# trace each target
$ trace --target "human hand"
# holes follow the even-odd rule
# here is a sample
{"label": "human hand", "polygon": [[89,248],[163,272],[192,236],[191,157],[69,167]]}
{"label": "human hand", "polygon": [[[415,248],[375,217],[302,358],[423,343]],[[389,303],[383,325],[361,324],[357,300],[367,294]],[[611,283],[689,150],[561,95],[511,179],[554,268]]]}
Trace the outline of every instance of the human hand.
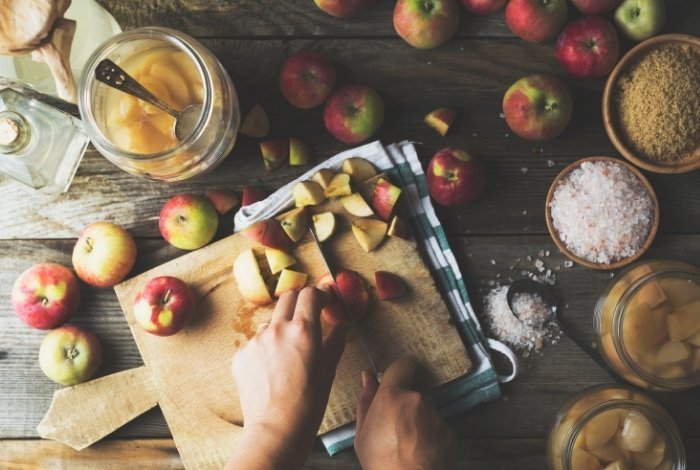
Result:
{"label": "human hand", "polygon": [[243,348],[235,354],[232,364],[232,372],[237,383],[244,420],[244,435],[230,464],[235,461],[235,468],[292,468],[301,466],[311,450],[327,404],[337,365],[344,349],[347,325],[343,323],[332,326],[322,338],[320,310],[328,300],[328,294],[314,288],[305,288],[299,293],[290,291],[280,296],[268,327],[261,331]]}
{"label": "human hand", "polygon": [[403,357],[392,363],[383,375],[381,385],[368,371],[363,371],[362,377],[363,391],[357,410],[355,448],[363,470],[384,469],[451,469],[456,467],[455,436],[433,406],[425,402],[419,393],[410,389],[415,373],[415,365],[410,359]]}

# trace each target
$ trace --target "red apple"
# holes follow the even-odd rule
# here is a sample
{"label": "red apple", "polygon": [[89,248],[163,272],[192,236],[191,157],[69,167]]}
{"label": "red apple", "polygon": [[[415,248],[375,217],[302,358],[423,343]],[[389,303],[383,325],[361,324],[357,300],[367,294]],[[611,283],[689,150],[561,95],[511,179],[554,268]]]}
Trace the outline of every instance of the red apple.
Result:
{"label": "red apple", "polygon": [[289,251],[293,242],[286,233],[282,226],[280,221],[275,219],[267,219],[258,222],[244,229],[241,233],[248,238],[267,247],[285,251]]}
{"label": "red apple", "polygon": [[337,323],[341,321],[349,321],[344,312],[345,312],[340,296],[344,299],[345,305],[351,313],[356,321],[361,321],[367,313],[367,309],[369,298],[364,282],[357,272],[345,269],[336,272],[336,282],[334,283],[330,274],[326,274],[316,283],[316,287],[331,294],[331,298],[327,305],[322,309],[322,316],[327,323]]}
{"label": "red apple", "polygon": [[375,282],[378,296],[380,300],[390,300],[406,295],[407,289],[405,282],[397,275],[393,273],[385,271],[375,271]]}
{"label": "red apple", "polygon": [[430,194],[439,204],[449,207],[472,203],[481,196],[485,188],[485,181],[486,177],[484,168],[480,161],[464,150],[456,148],[444,148],[436,153],[432,158],[427,169],[427,181]]}
{"label": "red apple", "polygon": [[479,16],[484,16],[489,15],[498,11],[502,9],[506,4],[509,0],[461,0],[466,9],[472,13]]}
{"label": "red apple", "polygon": [[561,79],[551,75],[537,74],[522,78],[515,82],[505,93],[503,101],[503,113],[508,126],[518,135],[524,139],[538,141],[550,140],[558,136],[566,127],[571,119],[573,107],[573,99],[568,87]]}
{"label": "red apple", "polygon": [[507,25],[513,33],[528,42],[544,42],[554,38],[564,26],[567,16],[567,9],[566,0],[510,0],[506,6],[505,15]]}
{"label": "red apple", "polygon": [[69,386],[84,382],[94,377],[102,362],[102,347],[97,337],[88,331],[75,326],[63,326],[48,333],[41,344],[39,354],[39,361],[41,369],[48,378],[62,385]]}
{"label": "red apple", "polygon": [[194,294],[188,284],[178,278],[169,276],[163,276],[150,279],[137,295],[134,302],[134,317],[137,323],[147,332],[160,336],[170,336],[181,330],[190,320],[194,316],[196,307]]}
{"label": "red apple", "polygon": [[367,140],[381,127],[384,119],[384,103],[376,91],[365,85],[353,84],[344,86],[333,93],[326,103],[324,111],[324,123],[326,128],[333,137],[347,144],[358,144]]}
{"label": "red apple", "polygon": [[294,106],[304,109],[314,108],[324,103],[335,87],[336,79],[336,73],[332,64],[325,58],[316,52],[304,51],[294,55],[287,59],[280,72],[279,81],[280,88],[286,100]]}
{"label": "red apple", "polygon": [[210,242],[214,237],[218,228],[219,216],[216,210],[209,200],[202,196],[189,194],[179,194],[168,200],[161,210],[159,220],[159,229],[164,239],[177,248],[185,250],[194,250],[202,247]]}
{"label": "red apple", "polygon": [[26,270],[18,277],[13,286],[11,296],[12,306],[18,316],[25,324],[38,329],[53,329],[65,323],[77,310],[80,300],[80,291],[77,279],[69,269],[59,264],[47,263],[36,265]]}
{"label": "red apple", "polygon": [[241,207],[244,207],[265,199],[268,196],[266,192],[259,188],[254,186],[245,185],[243,189]]}
{"label": "red apple", "polygon": [[264,165],[265,171],[269,173],[282,167],[289,159],[289,139],[276,139],[259,142],[259,145]]}
{"label": "red apple", "polygon": [[431,49],[442,45],[456,34],[459,23],[459,11],[455,0],[398,0],[393,13],[394,28],[399,36],[412,46],[421,49]]}
{"label": "red apple", "polygon": [[206,198],[210,201],[220,215],[225,215],[238,205],[240,201],[239,197],[234,192],[227,190],[215,190],[206,191],[204,194]]}
{"label": "red apple", "polygon": [[620,4],[622,0],[571,0],[572,4],[581,12],[585,14],[601,14],[606,13],[612,10]]}
{"label": "red apple", "polygon": [[613,25],[602,17],[590,15],[568,24],[558,37],[556,45],[556,57],[561,66],[571,75],[584,78],[597,78],[605,76],[613,69],[619,57],[619,41],[617,33]]}
{"label": "red apple", "polygon": [[103,221],[91,224],[82,230],[74,248],[72,256],[72,263],[78,277],[88,284],[97,287],[111,287],[122,281],[132,269],[136,261],[137,249],[134,239],[126,230],[115,224]]}
{"label": "red apple", "polygon": [[315,4],[322,10],[330,15],[337,17],[346,17],[354,15],[366,9],[375,3],[376,0],[314,0]]}
{"label": "red apple", "polygon": [[386,222],[389,221],[393,213],[397,202],[402,192],[401,188],[398,187],[383,178],[379,178],[376,183],[374,189],[372,202],[372,206],[380,218]]}

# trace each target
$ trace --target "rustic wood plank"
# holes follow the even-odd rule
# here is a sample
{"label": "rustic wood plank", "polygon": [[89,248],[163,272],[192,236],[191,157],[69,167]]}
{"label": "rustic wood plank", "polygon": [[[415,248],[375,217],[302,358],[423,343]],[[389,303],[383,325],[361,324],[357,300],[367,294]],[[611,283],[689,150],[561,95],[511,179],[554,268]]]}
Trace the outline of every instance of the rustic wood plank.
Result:
{"label": "rustic wood plank", "polygon": [[[239,0],[227,2],[216,0],[177,1],[171,0],[146,2],[141,0],[99,0],[115,17],[124,29],[154,25],[165,26],[181,30],[197,37],[213,37],[244,38],[253,36],[264,37],[347,37],[358,38],[381,37],[396,37],[392,22],[392,14],[395,2],[380,0],[373,7],[353,18],[337,19],[325,14],[315,6],[311,0]],[[505,23],[503,12],[485,17],[476,17],[461,9],[461,22],[457,37],[486,37],[495,38],[512,36]],[[694,21],[699,11],[697,3],[692,0],[676,0],[668,5],[669,16],[666,31],[697,33],[697,25]],[[578,12],[572,11],[570,17],[578,16]]]}

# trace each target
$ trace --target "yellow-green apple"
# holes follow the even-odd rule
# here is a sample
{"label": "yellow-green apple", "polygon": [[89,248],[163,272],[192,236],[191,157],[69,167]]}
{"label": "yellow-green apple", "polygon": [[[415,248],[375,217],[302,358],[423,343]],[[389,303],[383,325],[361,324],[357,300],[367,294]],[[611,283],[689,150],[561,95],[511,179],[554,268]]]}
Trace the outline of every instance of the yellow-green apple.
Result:
{"label": "yellow-green apple", "polygon": [[390,182],[383,178],[378,178],[374,187],[372,205],[378,216],[383,220],[387,222],[389,221],[394,211],[395,206],[402,192],[401,188],[394,185]]}
{"label": "yellow-green apple", "polygon": [[305,273],[298,272],[287,269],[283,269],[281,273],[274,292],[274,296],[277,297],[281,296],[285,292],[291,290],[299,291],[305,287],[308,275]]}
{"label": "yellow-green apple", "polygon": [[254,253],[252,249],[247,249],[240,253],[234,261],[233,268],[233,274],[238,288],[242,296],[249,301],[257,305],[265,305],[271,303],[273,300],[269,292]]}
{"label": "yellow-green apple", "polygon": [[179,194],[167,201],[160,212],[159,223],[160,232],[165,240],[177,248],[185,250],[194,250],[202,247],[209,243],[214,237],[218,228],[219,216],[216,210],[209,200],[202,196],[189,194]]}
{"label": "yellow-green apple", "polygon": [[324,110],[324,123],[326,128],[331,135],[340,141],[347,144],[358,144],[367,140],[378,131],[384,120],[384,104],[378,93],[368,86],[359,84],[349,84],[335,91],[327,100]]}
{"label": "yellow-green apple", "polygon": [[76,311],[80,302],[80,289],[77,279],[69,269],[61,265],[53,263],[36,264],[26,270],[18,277],[13,286],[11,296],[11,301],[13,308],[20,319],[29,326],[43,330],[55,328],[65,323]]}
{"label": "yellow-green apple", "polygon": [[374,212],[364,199],[361,194],[357,193],[352,193],[352,194],[342,197],[341,200],[342,205],[345,210],[352,215],[359,217],[368,217],[374,215]]}
{"label": "yellow-green apple", "polygon": [[240,201],[239,197],[232,191],[226,190],[220,190],[209,190],[204,193],[205,197],[209,200],[220,215],[225,215],[238,205]]}
{"label": "yellow-green apple", "polygon": [[337,17],[346,17],[354,15],[366,9],[370,6],[375,3],[376,0],[314,0],[315,4],[322,10],[328,14]]}
{"label": "yellow-green apple", "polygon": [[581,12],[585,14],[601,14],[606,13],[612,10],[620,4],[621,0],[571,0],[572,4]]}
{"label": "yellow-green apple", "polygon": [[511,32],[528,42],[543,42],[554,39],[565,24],[567,16],[567,9],[566,0],[510,0],[506,6],[505,15],[506,22]]}
{"label": "yellow-green apple", "polygon": [[357,219],[352,222],[352,231],[356,239],[362,248],[367,252],[374,250],[384,239],[386,235],[388,227],[386,223],[378,219],[366,218]]}
{"label": "yellow-green apple", "polygon": [[325,190],[328,186],[332,180],[335,175],[335,172],[329,169],[320,169],[312,176],[311,181],[312,181],[318,184]]}
{"label": "yellow-green apple", "polygon": [[666,8],[664,0],[626,0],[616,9],[614,17],[616,24],[622,33],[629,38],[635,41],[641,41],[657,34],[663,29],[666,19]]}
{"label": "yellow-green apple", "polygon": [[506,4],[508,0],[461,0],[466,9],[472,13],[478,16],[484,16],[489,15],[498,11],[502,9]]}
{"label": "yellow-green apple", "polygon": [[556,43],[556,57],[561,66],[571,75],[584,78],[596,78],[605,76],[610,72],[617,62],[619,55],[619,40],[616,30],[610,22],[597,15],[589,15],[567,24],[559,36]]}
{"label": "yellow-green apple", "polygon": [[293,242],[298,242],[308,230],[308,215],[306,207],[300,207],[291,210],[277,217],[282,227],[282,228]]}
{"label": "yellow-green apple", "polygon": [[259,188],[254,186],[245,185],[243,189],[241,207],[248,206],[256,202],[263,200],[268,196],[266,192]]}
{"label": "yellow-green apple", "polygon": [[345,269],[336,272],[335,282],[330,274],[326,274],[320,278],[316,285],[316,287],[331,294],[331,298],[321,312],[323,318],[326,322],[331,324],[338,323],[342,321],[349,321],[345,313],[345,307],[349,310],[355,320],[360,321],[366,316],[367,312],[369,297],[364,281],[357,272]]}
{"label": "yellow-green apple", "polygon": [[358,184],[363,182],[371,178],[377,174],[377,170],[372,163],[365,159],[360,157],[351,157],[343,161],[342,167],[342,171],[350,176],[353,183]]}
{"label": "yellow-green apple", "polygon": [[331,212],[323,212],[325,213],[315,214],[312,217],[316,237],[319,242],[323,242],[329,239],[334,234],[336,227],[336,222],[335,215]]}
{"label": "yellow-green apple", "polygon": [[134,320],[147,332],[160,336],[170,336],[180,331],[195,315],[196,305],[195,297],[189,285],[180,279],[172,276],[161,276],[150,279],[138,293],[134,301]]}
{"label": "yellow-green apple", "polygon": [[265,248],[265,254],[271,273],[274,275],[278,273],[284,269],[295,264],[297,261],[293,256],[283,251],[271,248]]}
{"label": "yellow-green apple", "polygon": [[427,178],[429,193],[439,204],[449,207],[469,204],[477,200],[482,194],[485,188],[485,181],[486,177],[484,168],[480,161],[468,152],[462,149],[454,148],[443,148],[432,157],[427,170]]}
{"label": "yellow-green apple", "polygon": [[408,228],[402,218],[398,215],[394,215],[389,225],[388,231],[388,235],[396,238],[400,238],[406,240],[410,239],[410,233]]}
{"label": "yellow-green apple", "polygon": [[327,197],[339,197],[346,196],[352,193],[350,182],[351,180],[349,175],[341,172],[334,175],[332,179],[324,190],[324,195]]}
{"label": "yellow-green apple", "polygon": [[459,23],[459,11],[456,0],[398,0],[394,9],[393,16],[394,28],[399,36],[412,46],[421,49],[431,49],[442,45],[456,34]]}
{"label": "yellow-green apple", "polygon": [[259,138],[265,137],[270,131],[270,126],[269,119],[266,112],[262,106],[258,104],[251,109],[244,119],[241,125],[241,132],[242,134],[250,137]]}
{"label": "yellow-green apple", "polygon": [[87,381],[94,377],[102,363],[102,348],[100,342],[96,336],[85,329],[74,326],[63,326],[48,333],[41,343],[39,354],[39,360],[40,368],[49,379],[62,385],[70,386]]}
{"label": "yellow-green apple", "polygon": [[254,241],[266,247],[272,248],[284,251],[288,251],[291,247],[291,240],[283,229],[279,220],[273,219],[266,219],[253,224],[242,231],[241,234]]}
{"label": "yellow-green apple", "polygon": [[546,74],[537,74],[524,77],[515,82],[507,91],[504,96],[502,105],[505,119],[508,125],[514,133],[527,140],[540,141],[550,140],[558,136],[566,127],[571,119],[573,108],[573,99],[569,88],[562,80],[555,76]]}
{"label": "yellow-green apple", "polygon": [[282,167],[289,159],[289,139],[275,139],[260,142],[259,145],[264,165],[265,171],[270,172],[274,171]]}
{"label": "yellow-green apple", "polygon": [[88,284],[97,287],[111,287],[122,281],[132,269],[136,261],[137,249],[134,239],[124,228],[112,223],[103,221],[90,224],[82,230],[72,252],[72,263],[78,277]]}
{"label": "yellow-green apple", "polygon": [[407,289],[405,282],[396,274],[386,271],[375,271],[375,283],[377,290],[378,298],[381,300],[390,300],[406,295]]}
{"label": "yellow-green apple", "polygon": [[295,185],[292,192],[296,207],[300,207],[312,205],[317,205],[325,201],[324,189],[317,183],[313,181],[303,181],[296,184]]}
{"label": "yellow-green apple", "polygon": [[304,109],[314,108],[324,103],[335,87],[336,79],[336,73],[332,63],[319,54],[311,51],[302,51],[288,58],[282,67],[279,78],[279,83],[281,91],[286,100],[294,106]]}
{"label": "yellow-green apple", "polygon": [[292,166],[297,166],[309,164],[313,158],[313,153],[310,147],[304,142],[297,138],[293,137],[289,139],[289,164]]}
{"label": "yellow-green apple", "polygon": [[424,119],[424,123],[436,130],[442,137],[446,135],[456,116],[456,112],[454,109],[446,107],[440,107],[427,114]]}

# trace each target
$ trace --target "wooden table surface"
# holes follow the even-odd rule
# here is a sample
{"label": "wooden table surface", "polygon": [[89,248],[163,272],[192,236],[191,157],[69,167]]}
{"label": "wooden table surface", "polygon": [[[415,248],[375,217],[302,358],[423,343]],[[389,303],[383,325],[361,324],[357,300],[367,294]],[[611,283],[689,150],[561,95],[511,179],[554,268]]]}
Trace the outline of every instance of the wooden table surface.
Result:
{"label": "wooden table surface", "polygon": [[[149,25],[170,26],[200,38],[221,60],[237,85],[244,111],[261,102],[272,117],[272,136],[296,135],[308,141],[324,159],[345,148],[327,134],[322,125],[321,110],[303,111],[291,108],[281,96],[276,81],[279,68],[287,56],[302,49],[313,49],[331,58],[339,70],[339,82],[362,81],[376,88],[386,101],[387,117],[378,137],[386,143],[406,139],[416,140],[424,164],[438,148],[448,145],[464,147],[482,157],[488,172],[488,189],[483,199],[471,207],[439,211],[477,307],[490,283],[533,268],[538,257],[557,273],[556,294],[562,299],[563,315],[572,325],[572,334],[592,344],[592,310],[597,297],[612,275],[579,267],[568,268],[547,234],[544,217],[544,198],[551,181],[564,166],[584,156],[617,154],[604,132],[600,108],[603,80],[568,80],[575,96],[574,119],[562,136],[548,143],[530,143],[513,136],[500,116],[502,95],[514,80],[533,72],[561,73],[550,43],[534,46],[511,36],[501,13],[484,18],[463,16],[458,36],[433,52],[413,49],[395,35],[390,18],[394,2],[380,0],[375,7],[354,19],[336,20],[324,14],[309,0],[209,0],[183,1],[101,0],[125,29]],[[288,168],[266,176],[255,140],[241,137],[233,153],[214,174],[171,185],[133,177],[117,169],[90,147],[67,195],[47,198],[5,178],[0,183],[3,206],[0,239],[0,468],[125,468],[182,468],[161,413],[156,409],[125,426],[108,439],[79,454],[58,443],[38,440],[35,428],[48,407],[56,386],[41,373],[37,351],[45,333],[25,327],[13,313],[9,302],[12,283],[23,270],[36,263],[51,261],[68,264],[78,231],[88,223],[106,219],[127,227],[136,237],[140,254],[134,274],[182,254],[159,238],[157,219],[161,205],[175,193],[220,187],[240,191],[246,182],[273,190],[305,170]],[[559,344],[545,347],[542,355],[523,360],[521,377],[503,387],[504,398],[449,419],[460,440],[460,467],[471,469],[541,470],[546,467],[544,445],[557,408],[569,397],[588,385],[610,382],[605,373],[566,337]],[[660,198],[661,232],[647,257],[672,257],[700,265],[700,174],[676,176],[648,175]],[[112,290],[85,289],[81,309],[73,322],[93,330],[103,342],[106,357],[102,375],[141,365],[141,359]],[[690,469],[700,469],[700,394],[698,390],[656,396],[673,415],[684,436]],[[670,0],[666,32],[700,33],[700,1]],[[445,139],[421,123],[425,113],[444,104],[456,107],[460,116]],[[324,469],[358,468],[352,450],[330,459],[318,444],[306,467]],[[218,238],[231,233],[231,217],[224,217]]]}

